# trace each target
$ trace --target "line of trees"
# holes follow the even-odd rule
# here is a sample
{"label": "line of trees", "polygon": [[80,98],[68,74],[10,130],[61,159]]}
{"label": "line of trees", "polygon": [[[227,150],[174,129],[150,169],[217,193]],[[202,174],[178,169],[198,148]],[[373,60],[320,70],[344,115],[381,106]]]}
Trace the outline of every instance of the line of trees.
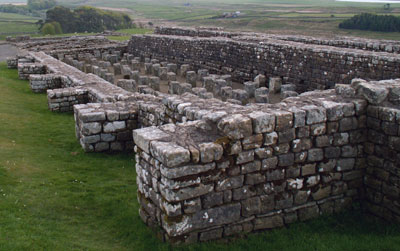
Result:
{"label": "line of trees", "polygon": [[361,13],[363,14],[356,15],[351,18],[344,21],[339,24],[339,28],[346,29],[351,29],[368,30],[372,31],[391,32],[400,32],[400,18],[392,15],[379,15],[367,13]]}
{"label": "line of trees", "polygon": [[[87,32],[102,32],[105,30],[112,30],[132,28],[133,24],[131,19],[128,15],[118,12],[103,10],[87,6],[83,6],[73,10],[62,6],[56,6],[46,12],[46,21],[41,23],[41,29],[44,34],[43,29],[53,31],[50,26],[54,26],[55,35],[58,29],[65,33],[72,33],[76,32],[80,33]],[[59,25],[62,28],[55,27]]]}

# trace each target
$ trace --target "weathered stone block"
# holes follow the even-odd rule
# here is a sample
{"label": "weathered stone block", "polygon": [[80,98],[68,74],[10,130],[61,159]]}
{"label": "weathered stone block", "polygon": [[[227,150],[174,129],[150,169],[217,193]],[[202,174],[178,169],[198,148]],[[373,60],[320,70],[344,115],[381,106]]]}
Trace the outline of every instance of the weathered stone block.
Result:
{"label": "weathered stone block", "polygon": [[271,93],[279,93],[281,90],[282,83],[282,79],[279,77],[273,77],[272,79],[272,76],[269,80],[269,87],[268,87]]}

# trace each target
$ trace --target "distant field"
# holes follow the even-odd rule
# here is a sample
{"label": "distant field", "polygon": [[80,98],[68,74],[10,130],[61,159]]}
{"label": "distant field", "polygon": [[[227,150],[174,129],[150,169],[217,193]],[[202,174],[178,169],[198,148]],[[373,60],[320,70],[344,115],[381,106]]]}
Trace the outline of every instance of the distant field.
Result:
{"label": "distant field", "polygon": [[34,23],[38,21],[38,18],[30,16],[23,15],[11,13],[1,13],[0,11],[0,40],[6,39],[4,38],[9,35],[33,34],[34,34],[38,32],[38,26]]}
{"label": "distant field", "polygon": [[32,22],[36,22],[39,18],[34,17],[30,16],[23,15],[11,13],[4,13],[0,12],[0,20],[13,21],[19,21]]}
{"label": "distant field", "polygon": [[[392,4],[389,12],[384,10],[383,3],[367,3],[339,2],[332,0],[288,0],[284,1],[276,0],[223,0],[219,1],[207,0],[194,0],[190,1],[184,0],[118,0],[114,1],[98,0],[61,0],[64,4],[72,5],[87,4],[97,6],[125,8],[132,10],[133,17],[139,19],[143,18],[151,20],[158,25],[166,24],[188,26],[218,26],[234,30],[244,30],[262,32],[330,36],[335,35],[358,36],[370,38],[376,38],[400,40],[400,33],[389,33],[367,32],[352,30],[344,30],[338,29],[338,24],[345,19],[363,12],[382,14],[400,15],[400,4]],[[213,18],[225,12],[233,12],[238,10],[243,14],[237,18],[226,19],[220,18]],[[183,5],[190,2],[190,6]]]}
{"label": "distant field", "polygon": [[8,35],[27,34],[33,34],[38,32],[38,28],[35,24],[30,22],[12,21],[6,21],[0,20],[0,35],[4,35],[2,36]]}
{"label": "distant field", "polygon": [[[60,0],[59,2],[68,6],[89,5],[124,10],[136,20],[146,22],[151,21],[156,25],[205,26],[216,26],[231,30],[239,30],[263,32],[307,35],[330,36],[340,35],[345,36],[357,36],[369,38],[400,40],[400,33],[388,33],[338,29],[338,23],[357,14],[365,12],[380,14],[388,14],[400,16],[400,4],[391,4],[390,12],[383,10],[383,3],[365,3],[339,2],[332,0],[304,0],[288,0],[284,1],[272,0],[223,0],[219,1],[205,0],[164,0],[117,0],[113,1],[101,0]],[[10,33],[29,33],[33,34],[37,32],[37,27],[32,24],[38,20],[28,16],[0,13],[0,40]],[[226,12],[233,12],[240,11],[241,15],[237,18],[215,18]],[[9,1],[5,0],[0,0],[0,4],[6,2],[22,2],[22,0]],[[113,39],[125,39],[127,36]],[[189,6],[183,5],[190,2]],[[8,23],[3,21],[13,21]]]}

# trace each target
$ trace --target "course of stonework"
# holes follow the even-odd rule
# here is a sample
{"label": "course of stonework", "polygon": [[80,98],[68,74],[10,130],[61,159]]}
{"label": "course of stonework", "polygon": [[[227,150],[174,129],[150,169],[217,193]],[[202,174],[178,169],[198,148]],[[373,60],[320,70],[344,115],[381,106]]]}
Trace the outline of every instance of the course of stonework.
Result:
{"label": "course of stonework", "polygon": [[135,151],[140,218],[164,240],[176,243],[206,241],[261,230],[282,227],[297,221],[303,221],[348,209],[355,203],[360,203],[364,211],[391,222],[400,222],[400,78],[400,48],[398,42],[340,38],[334,39],[228,32],[218,29],[157,28],[154,35],[134,35],[128,44],[109,41],[103,37],[75,37],[51,39],[33,39],[16,43],[21,52],[18,57],[7,60],[9,68],[17,68],[20,79],[29,79],[32,92],[47,93],[49,109],[56,112],[73,111],[76,124],[76,135],[85,152]]}

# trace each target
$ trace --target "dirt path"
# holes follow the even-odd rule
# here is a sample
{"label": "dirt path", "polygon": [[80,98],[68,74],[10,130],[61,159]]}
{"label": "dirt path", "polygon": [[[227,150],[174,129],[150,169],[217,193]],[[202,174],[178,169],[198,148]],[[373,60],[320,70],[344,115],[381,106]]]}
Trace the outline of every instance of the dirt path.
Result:
{"label": "dirt path", "polygon": [[15,46],[8,44],[4,43],[0,43],[0,62],[5,61],[7,57],[11,57],[15,56],[18,52],[18,50]]}

